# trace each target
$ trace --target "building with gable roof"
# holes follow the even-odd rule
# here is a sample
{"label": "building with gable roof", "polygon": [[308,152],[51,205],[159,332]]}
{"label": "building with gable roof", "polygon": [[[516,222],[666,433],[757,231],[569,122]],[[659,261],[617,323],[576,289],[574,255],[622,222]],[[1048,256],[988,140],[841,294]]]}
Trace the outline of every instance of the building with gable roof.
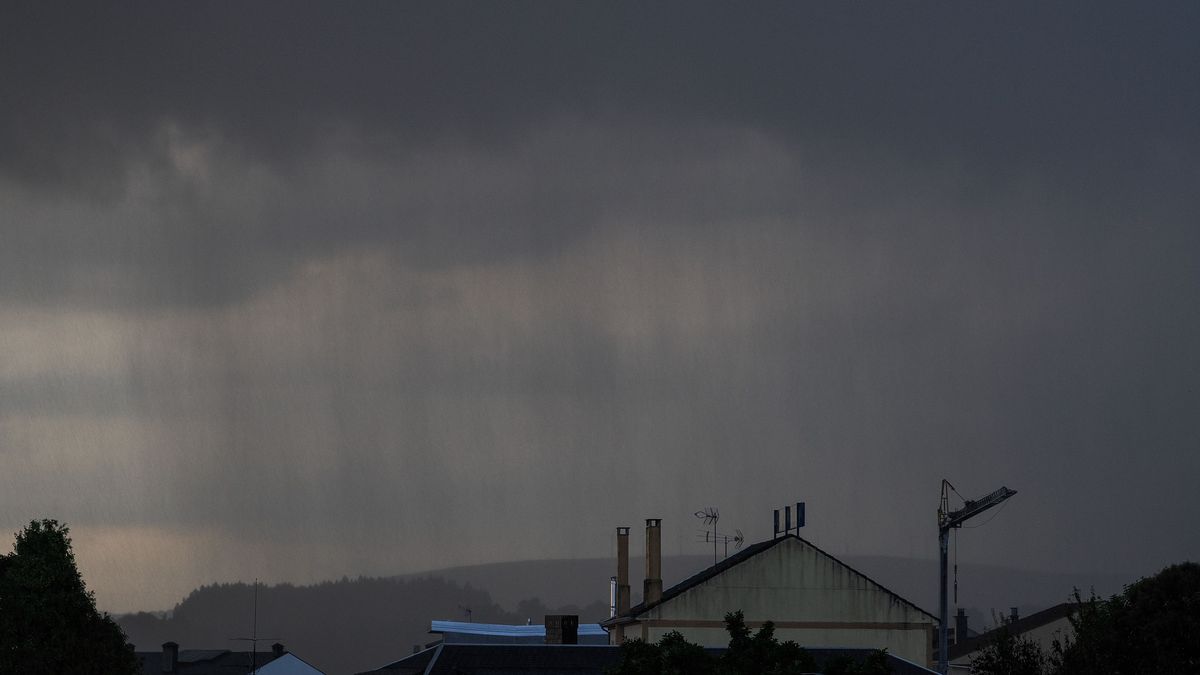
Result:
{"label": "building with gable roof", "polygon": [[[936,617],[800,537],[790,534],[753,545],[672,587],[661,591],[659,520],[647,520],[647,569],[644,602],[630,608],[620,606],[628,601],[628,587],[619,588],[616,615],[600,624],[609,630],[614,643],[635,637],[654,642],[670,631],[679,631],[690,641],[712,648],[729,644],[723,616],[741,609],[748,627],[756,629],[769,620],[774,623],[779,640],[793,640],[807,648],[852,648],[885,649],[891,654],[917,664],[932,665]],[[628,541],[628,528],[618,528],[618,578],[628,580]]]}
{"label": "building with gable roof", "polygon": [[1074,636],[1071,618],[1079,607],[1074,603],[1063,603],[1024,617],[1019,617],[1014,607],[1011,615],[1003,620],[1003,625],[999,628],[959,641],[948,648],[948,660],[951,669],[960,672],[969,671],[971,662],[990,643],[994,640],[997,631],[1003,629],[1015,637],[1036,643],[1044,652],[1049,653],[1055,641],[1064,642]]}

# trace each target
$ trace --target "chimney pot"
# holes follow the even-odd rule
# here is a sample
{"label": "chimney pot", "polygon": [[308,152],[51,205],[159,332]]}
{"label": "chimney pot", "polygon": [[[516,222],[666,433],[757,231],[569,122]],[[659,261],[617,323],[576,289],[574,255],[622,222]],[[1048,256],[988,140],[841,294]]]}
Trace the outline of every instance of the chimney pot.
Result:
{"label": "chimney pot", "polygon": [[578,644],[578,627],[579,619],[578,615],[546,615],[544,619],[545,625],[545,644]]}
{"label": "chimney pot", "polygon": [[174,673],[178,672],[178,657],[179,645],[171,640],[162,644],[162,648],[163,652],[161,666],[162,673]]}
{"label": "chimney pot", "polygon": [[629,556],[629,527],[617,527],[617,546],[618,560],[616,581],[617,587],[616,612],[618,616],[625,614],[630,608]]}
{"label": "chimney pot", "polygon": [[644,589],[643,602],[648,605],[661,601],[662,591],[661,564],[661,519],[646,519],[646,577],[644,583]]}

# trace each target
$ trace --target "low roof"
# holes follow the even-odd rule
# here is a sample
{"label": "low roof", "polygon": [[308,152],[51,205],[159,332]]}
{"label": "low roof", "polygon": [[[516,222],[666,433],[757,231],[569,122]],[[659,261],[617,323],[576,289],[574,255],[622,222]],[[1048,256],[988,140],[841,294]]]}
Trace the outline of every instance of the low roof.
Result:
{"label": "low roof", "polygon": [[[615,646],[567,645],[462,644],[443,644],[376,670],[358,675],[407,675],[419,673],[430,675],[489,675],[500,673],[602,675],[621,661],[621,649]],[[874,651],[869,649],[807,649],[809,653],[822,667],[837,659],[846,658],[859,661]],[[930,675],[933,671],[890,654],[887,661],[894,675]],[[715,657],[725,650],[708,648],[704,650]]]}
{"label": "low roof", "polygon": [[861,572],[824,551],[810,542],[796,535],[790,534],[754,544],[744,549],[716,564],[663,591],[660,601],[648,604],[643,602],[630,608],[625,614],[605,620],[601,625],[610,626],[635,620],[637,616],[713,578],[735,566],[786,541],[796,540],[810,547],[820,554],[841,565],[870,582],[899,601],[928,616],[936,622],[937,617],[882,585]]}
{"label": "low roof", "polygon": [[[179,650],[177,672],[181,675],[228,675],[239,670],[249,672],[251,665],[260,666],[265,665],[275,658],[273,652],[256,652],[252,661],[251,652],[245,651],[238,652],[227,650],[189,650]],[[162,675],[163,652],[159,650],[151,652],[136,652],[139,661],[144,675]]]}
{"label": "low roof", "polygon": [[[431,624],[430,633],[454,633],[472,635],[478,635],[512,637],[545,637],[545,624],[515,625],[433,620]],[[604,636],[608,633],[597,623],[579,623],[578,628],[578,636]]]}
{"label": "low roof", "polygon": [[1007,629],[1011,635],[1019,635],[1071,615],[1077,607],[1076,603],[1063,603],[1008,623],[999,628],[979,634],[966,640],[960,641],[948,648],[948,660],[955,660],[984,647],[996,634],[1000,629]]}
{"label": "low roof", "polygon": [[374,670],[361,672],[357,675],[367,675],[371,673],[379,673],[389,675],[416,675],[423,674],[434,657],[437,653],[442,643],[438,643],[397,661],[391,663]]}

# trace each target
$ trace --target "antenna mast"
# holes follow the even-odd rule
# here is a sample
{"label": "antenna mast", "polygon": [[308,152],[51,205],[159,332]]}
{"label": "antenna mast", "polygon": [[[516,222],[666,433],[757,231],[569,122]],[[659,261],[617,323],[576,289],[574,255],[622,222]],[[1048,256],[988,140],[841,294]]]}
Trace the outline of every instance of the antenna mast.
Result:
{"label": "antenna mast", "polygon": [[[703,521],[704,525],[712,525],[711,540],[714,547],[714,565],[718,564],[718,546],[716,525],[720,517],[718,509],[710,506],[700,511],[695,512],[694,516]],[[705,530],[705,537],[706,541],[709,539],[707,530]]]}
{"label": "antenna mast", "polygon": [[702,520],[705,525],[712,525],[712,530],[699,530],[697,540],[706,543],[712,542],[714,549],[714,566],[719,563],[718,546],[723,544],[724,550],[724,557],[728,557],[728,547],[732,541],[735,545],[735,550],[740,549],[744,542],[744,536],[740,529],[736,529],[733,535],[718,532],[716,524],[720,516],[717,507],[709,507],[694,513],[695,517]]}
{"label": "antenna mast", "polygon": [[948,607],[947,592],[948,560],[948,543],[950,531],[957,528],[961,528],[966,521],[1003,502],[1017,493],[1004,486],[977,500],[965,500],[963,507],[952,512],[949,508],[949,492],[956,490],[947,480],[943,479],[938,510],[938,519],[940,562],[940,581],[939,586],[940,604],[938,647],[938,672],[944,675],[948,672],[948,652],[947,635]]}
{"label": "antenna mast", "polygon": [[252,628],[251,637],[239,637],[229,638],[233,641],[243,641],[251,643],[250,660],[250,668],[249,673],[255,673],[257,669],[256,656],[257,658],[257,642],[261,640],[277,640],[277,638],[257,638],[257,621],[258,579],[256,578],[254,582],[253,608],[252,619]]}

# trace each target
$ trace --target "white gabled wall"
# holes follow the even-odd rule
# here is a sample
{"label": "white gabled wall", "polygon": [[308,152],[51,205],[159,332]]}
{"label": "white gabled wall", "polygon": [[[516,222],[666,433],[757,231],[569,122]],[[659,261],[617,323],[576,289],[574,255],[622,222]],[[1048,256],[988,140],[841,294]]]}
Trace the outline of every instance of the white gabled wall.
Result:
{"label": "white gabled wall", "polygon": [[780,640],[790,639],[811,647],[853,647],[886,648],[892,653],[918,663],[928,663],[934,618],[906,603],[853,570],[797,538],[789,538],[640,615],[647,639],[654,640],[671,630],[678,630],[690,639],[708,646],[725,646],[729,638],[723,627],[723,616],[728,612],[742,610],[748,622],[775,621]]}

